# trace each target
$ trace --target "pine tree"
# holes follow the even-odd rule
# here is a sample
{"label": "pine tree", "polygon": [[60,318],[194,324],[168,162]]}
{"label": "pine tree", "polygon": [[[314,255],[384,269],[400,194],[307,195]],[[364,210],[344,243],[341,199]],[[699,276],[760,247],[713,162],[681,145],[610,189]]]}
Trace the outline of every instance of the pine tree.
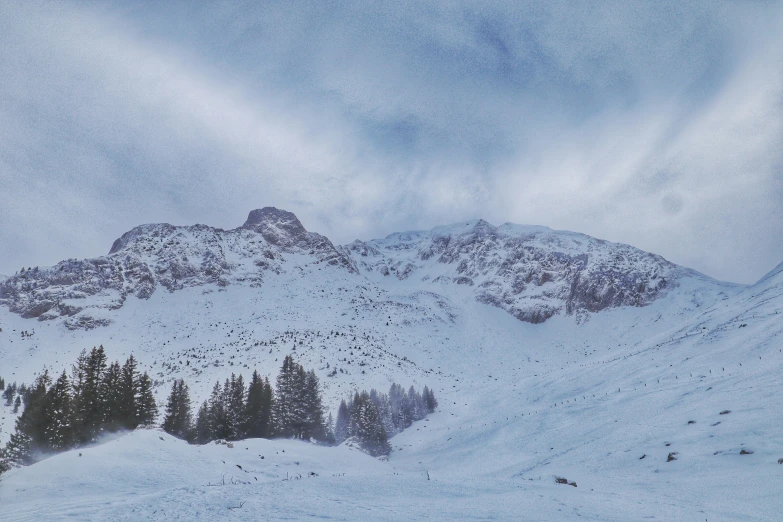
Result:
{"label": "pine tree", "polygon": [[16,383],[8,383],[8,385],[3,393],[3,397],[5,400],[5,405],[10,406],[14,401],[14,397],[16,394]]}
{"label": "pine tree", "polygon": [[223,394],[219,382],[216,382],[209,399],[209,424],[211,431],[210,440],[222,439],[225,438],[227,431],[226,408],[223,399]]}
{"label": "pine tree", "polygon": [[21,465],[28,465],[34,463],[33,452],[33,440],[31,436],[17,430],[11,434],[10,439],[3,452],[3,460],[9,463],[15,463]]}
{"label": "pine tree", "polygon": [[229,440],[237,440],[243,437],[243,426],[246,424],[244,415],[245,407],[245,395],[244,382],[241,374],[237,377],[232,374],[226,399],[227,403],[227,416],[228,434],[226,438]]}
{"label": "pine tree", "polygon": [[339,444],[346,440],[349,436],[350,412],[345,400],[342,400],[338,409],[337,418],[335,422],[334,435],[336,444]]}
{"label": "pine tree", "polygon": [[433,413],[437,407],[438,403],[436,399],[433,391],[425,386],[422,394],[425,401],[426,406],[428,413]]}
{"label": "pine tree", "polygon": [[380,393],[373,389],[370,393],[370,397],[377,409],[387,435],[392,436],[399,432],[398,431],[394,423],[390,400],[386,394]]}
{"label": "pine tree", "polygon": [[180,386],[179,403],[180,401],[179,413],[177,421],[178,431],[183,439],[187,440],[191,440],[193,433],[193,420],[191,410],[191,402],[189,392],[189,388],[185,383],[183,379],[180,379]]}
{"label": "pine tree", "polygon": [[264,436],[265,428],[263,416],[265,389],[264,383],[257,371],[254,371],[248,386],[244,415],[245,422],[244,429],[245,435],[250,438],[259,438]]}
{"label": "pine tree", "polygon": [[139,408],[137,403],[139,395],[139,388],[140,382],[137,367],[137,362],[132,354],[126,361],[122,368],[119,393],[121,400],[118,415],[118,419],[122,428],[133,430],[139,425],[138,412]]}
{"label": "pine tree", "polygon": [[353,434],[359,441],[360,447],[373,456],[389,455],[391,449],[386,432],[384,428],[378,411],[375,405],[366,392],[362,392],[354,402],[353,410],[351,413],[351,422]]}
{"label": "pine tree", "polygon": [[102,421],[99,426],[99,429],[103,428],[109,431],[117,431],[122,425],[123,396],[121,384],[122,378],[122,369],[117,361],[109,365],[102,380],[99,395],[99,400],[101,404],[101,415]]}
{"label": "pine tree", "polygon": [[196,421],[195,428],[194,441],[199,444],[204,444],[212,440],[212,428],[210,424],[209,406],[207,401],[204,401],[198,411]]}
{"label": "pine tree", "polygon": [[292,394],[290,408],[289,428],[294,438],[305,438],[309,425],[308,416],[309,418],[308,403],[306,390],[307,376],[303,367],[295,362],[293,366],[292,387]]}
{"label": "pine tree", "polygon": [[13,413],[16,414],[17,414],[21,405],[21,396],[17,396],[14,403]]}
{"label": "pine tree", "polygon": [[45,430],[47,423],[45,407],[47,391],[51,383],[51,379],[46,369],[36,380],[34,384],[30,387],[25,395],[25,409],[15,422],[15,433],[12,434],[4,452],[5,458],[11,462],[27,465],[33,463],[38,453],[43,452],[47,450]]}
{"label": "pine tree", "polygon": [[407,393],[411,413],[411,417],[414,421],[422,419],[425,415],[423,411],[421,396],[415,389],[412,385]]}
{"label": "pine tree", "polygon": [[306,373],[304,392],[305,426],[301,437],[307,439],[313,438],[316,440],[322,441],[326,439],[326,430],[324,418],[324,410],[322,402],[320,386],[318,378],[313,370]]}
{"label": "pine tree", "polygon": [[15,392],[11,384],[9,383],[2,395],[5,400],[5,406],[11,406],[13,401]]}
{"label": "pine tree", "polygon": [[274,435],[274,427],[275,423],[273,414],[274,410],[274,404],[275,400],[274,396],[274,392],[268,378],[265,378],[264,383],[264,389],[261,413],[261,424],[262,428],[261,437],[270,438]]}
{"label": "pine tree", "polygon": [[104,420],[103,416],[105,411],[104,404],[105,399],[103,395],[106,390],[102,385],[107,368],[104,348],[100,346],[99,348],[94,348],[87,354],[83,351],[79,357],[73,371],[72,385],[74,389],[74,426],[77,438],[82,442],[89,442],[97,435]]}
{"label": "pine tree", "polygon": [[325,431],[325,442],[330,445],[335,445],[334,424],[334,419],[331,412],[329,412],[326,422]]}
{"label": "pine tree", "polygon": [[405,393],[400,384],[392,384],[389,391],[389,399],[392,417],[392,423],[395,427],[395,432],[399,433],[400,432],[410,425],[411,421],[406,405]]}
{"label": "pine tree", "polygon": [[136,416],[136,420],[137,424],[146,427],[151,427],[154,423],[158,414],[158,409],[153,392],[152,381],[146,372],[138,378],[138,396]]}
{"label": "pine tree", "polygon": [[276,381],[275,406],[276,433],[281,436],[288,437],[294,435],[295,411],[296,377],[296,369],[297,365],[291,356],[286,356]]}
{"label": "pine tree", "polygon": [[312,437],[322,440],[324,436],[323,408],[318,379],[314,372],[308,372],[290,356],[286,356],[277,379],[273,410],[275,433],[281,436],[307,439]]}
{"label": "pine tree", "polygon": [[174,380],[166,408],[166,413],[162,427],[166,432],[179,438],[187,440],[191,438],[193,432],[189,390],[183,379]]}
{"label": "pine tree", "polygon": [[69,449],[73,445],[74,435],[72,426],[71,395],[71,384],[67,374],[64,370],[61,375],[47,393],[45,398],[44,415],[46,422],[44,433],[47,449],[58,451]]}

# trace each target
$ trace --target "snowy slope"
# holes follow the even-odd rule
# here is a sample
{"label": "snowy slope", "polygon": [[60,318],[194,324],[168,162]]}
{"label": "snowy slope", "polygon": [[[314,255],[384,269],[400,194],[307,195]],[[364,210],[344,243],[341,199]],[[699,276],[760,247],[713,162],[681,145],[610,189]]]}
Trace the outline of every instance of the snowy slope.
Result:
{"label": "snowy slope", "polygon": [[[89,330],[69,329],[67,316],[41,321],[0,308],[0,376],[29,383],[45,364],[57,372],[71,363],[80,349],[103,343],[111,360],[134,353],[160,385],[155,390],[161,402],[173,378],[186,377],[196,402],[205,399],[213,382],[236,372],[248,376],[254,368],[273,378],[286,353],[317,371],[330,407],[357,387],[387,388],[392,381],[433,388],[440,401],[439,411],[393,438],[389,461],[378,461],[349,448],[325,448],[292,441],[246,441],[230,450],[223,446],[189,446],[153,431],[138,431],[92,448],[73,451],[6,474],[0,480],[0,503],[8,520],[273,519],[325,516],[338,519],[487,518],[544,520],[772,520],[783,509],[783,435],[783,399],[778,392],[783,360],[779,311],[783,312],[783,278],[780,271],[749,287],[719,283],[634,249],[537,227],[486,226],[476,222],[457,230],[410,233],[335,249],[347,263],[315,262],[310,251],[283,245],[275,270],[265,270],[260,286],[236,281],[240,263],[232,260],[229,282],[205,281],[139,297],[129,292],[120,308],[99,308],[106,325]],[[527,306],[523,298],[507,306],[489,306],[477,299],[476,289],[489,280],[503,287],[510,279],[498,267],[514,257],[517,241],[521,252],[533,252],[524,266],[549,271],[541,252],[589,253],[584,270],[615,263],[619,271],[671,281],[648,301],[569,313],[556,288],[548,298],[564,308],[540,324],[520,320],[509,308]],[[550,282],[525,288],[562,285],[572,265],[566,260]],[[224,474],[246,483],[212,487]],[[6,438],[13,418],[9,408],[1,407]],[[577,488],[554,483],[557,475],[577,483]],[[284,481],[285,473],[302,473],[303,479]],[[455,282],[462,272],[474,285]],[[475,242],[484,227],[491,238]],[[444,236],[450,245],[436,247]]]}

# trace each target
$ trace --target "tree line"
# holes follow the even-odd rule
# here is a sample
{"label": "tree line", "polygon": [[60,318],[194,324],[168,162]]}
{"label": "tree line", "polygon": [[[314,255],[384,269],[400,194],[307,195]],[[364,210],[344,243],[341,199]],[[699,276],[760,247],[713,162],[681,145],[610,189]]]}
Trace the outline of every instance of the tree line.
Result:
{"label": "tree line", "polygon": [[24,408],[22,414],[16,419],[15,430],[0,455],[0,469],[7,467],[7,463],[30,464],[46,453],[62,451],[95,441],[103,433],[125,429],[132,430],[139,426],[153,427],[158,411],[153,392],[153,384],[147,373],[140,374],[135,358],[131,355],[122,366],[118,362],[108,363],[104,348],[101,346],[90,351],[82,350],[69,376],[65,369],[54,381],[47,369],[39,375],[31,386],[19,386],[19,392]]}

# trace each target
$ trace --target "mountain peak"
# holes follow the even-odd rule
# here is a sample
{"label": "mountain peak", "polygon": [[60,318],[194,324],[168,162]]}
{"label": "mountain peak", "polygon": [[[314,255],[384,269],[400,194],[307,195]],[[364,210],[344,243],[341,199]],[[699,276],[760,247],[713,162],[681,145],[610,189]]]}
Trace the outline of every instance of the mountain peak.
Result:
{"label": "mountain peak", "polygon": [[291,212],[271,207],[265,207],[260,209],[252,210],[242,228],[252,230],[260,234],[270,243],[276,245],[288,246],[298,243],[306,238],[307,231],[297,217]]}
{"label": "mountain peak", "polygon": [[301,223],[294,213],[272,207],[262,207],[264,208],[252,210],[243,226],[245,228],[255,228],[266,225],[272,225],[286,229],[293,233],[302,233],[306,231]]}

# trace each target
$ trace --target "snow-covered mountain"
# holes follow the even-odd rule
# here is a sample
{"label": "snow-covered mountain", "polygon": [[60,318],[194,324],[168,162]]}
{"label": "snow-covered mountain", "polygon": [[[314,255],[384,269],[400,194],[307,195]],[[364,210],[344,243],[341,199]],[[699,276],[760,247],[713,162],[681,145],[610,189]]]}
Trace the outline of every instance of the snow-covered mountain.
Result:
{"label": "snow-covered mountain", "polygon": [[103,311],[121,308],[129,295],[146,300],[160,287],[171,292],[185,288],[209,285],[243,284],[253,287],[260,286],[266,273],[280,271],[283,260],[289,255],[305,255],[311,257],[313,264],[328,264],[342,267],[348,272],[356,271],[349,260],[333,246],[327,238],[307,231],[292,213],[271,208],[251,211],[247,220],[241,227],[226,231],[202,225],[178,227],[167,224],[142,225],[133,229],[114,242],[108,255],[84,260],[65,260],[50,268],[35,268],[18,274],[0,284],[0,302],[23,317],[44,320],[64,318],[68,328],[91,328],[108,324],[111,316]]}
{"label": "snow-covered mountain", "polygon": [[128,295],[147,300],[158,288],[173,292],[188,287],[240,285],[260,288],[269,273],[280,274],[288,257],[304,256],[310,260],[299,269],[306,270],[326,264],[356,275],[357,284],[365,276],[382,275],[415,282],[435,292],[443,285],[463,285],[469,288],[477,301],[502,308],[520,320],[538,324],[559,313],[579,315],[619,306],[641,306],[649,304],[685,278],[700,278],[705,286],[720,287],[724,285],[627,245],[606,242],[584,235],[545,228],[507,224],[497,227],[481,220],[419,232],[398,233],[381,240],[354,243],[337,249],[326,237],[306,231],[294,214],[269,207],[252,211],[241,227],[226,231],[202,225],[179,227],[166,224],[145,225],[134,228],[115,241],[108,255],[92,259],[63,261],[50,268],[35,267],[0,283],[0,302],[25,318],[44,320],[63,318],[70,329],[86,329],[108,324],[112,316],[104,312],[122,307]]}
{"label": "snow-covered mountain", "polygon": [[377,273],[403,280],[411,278],[426,282],[472,286],[477,301],[504,309],[523,322],[540,323],[559,313],[580,314],[621,306],[644,306],[664,294],[667,289],[678,284],[682,278],[700,277],[706,286],[714,283],[704,276],[677,266],[660,257],[626,245],[608,242],[572,232],[556,231],[540,226],[522,226],[509,223],[496,227],[482,220],[435,228],[430,231],[392,234],[384,239],[366,242],[358,241],[343,247],[363,273]]}
{"label": "snow-covered mountain", "polygon": [[[44,366],[56,372],[69,367],[80,350],[102,343],[112,361],[133,354],[156,381],[156,396],[162,404],[174,378],[184,377],[197,404],[206,398],[215,380],[255,370],[274,379],[285,354],[316,371],[323,385],[326,404],[334,413],[339,399],[359,388],[387,390],[391,382],[432,388],[441,403],[437,412],[393,438],[389,461],[380,462],[349,447],[325,448],[295,441],[259,440],[227,446],[189,446],[156,431],[117,435],[101,445],[57,455],[27,468],[13,469],[0,479],[0,505],[7,520],[180,518],[189,520],[302,518],[314,515],[343,519],[477,518],[552,520],[773,520],[783,509],[783,437],[783,397],[779,392],[783,361],[783,264],[752,286],[721,283],[642,251],[573,233],[477,221],[339,246],[306,231],[291,213],[263,208],[238,229],[224,231],[203,226],[146,225],[124,235],[106,256],[17,274],[0,287],[0,377],[28,384]],[[16,417],[0,404],[0,442],[5,441]],[[554,477],[565,477],[579,487],[557,484]]]}

